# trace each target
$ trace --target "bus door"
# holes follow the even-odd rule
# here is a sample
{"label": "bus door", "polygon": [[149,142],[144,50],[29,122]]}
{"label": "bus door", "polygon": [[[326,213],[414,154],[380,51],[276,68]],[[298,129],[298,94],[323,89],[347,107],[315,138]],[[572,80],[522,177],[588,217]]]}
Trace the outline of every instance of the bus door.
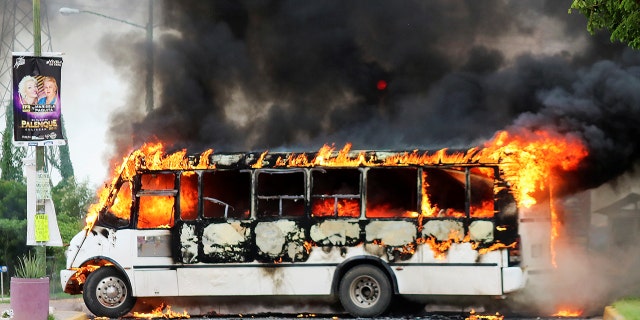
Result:
{"label": "bus door", "polygon": [[171,229],[174,225],[177,191],[175,187],[176,181],[176,175],[171,172],[166,173],[146,173],[139,176],[139,188],[135,195],[134,210],[136,210],[135,232],[130,240],[134,242],[136,256],[133,263],[134,280],[132,284],[137,296],[169,296],[178,294],[176,274],[173,266],[173,260],[171,246]]}

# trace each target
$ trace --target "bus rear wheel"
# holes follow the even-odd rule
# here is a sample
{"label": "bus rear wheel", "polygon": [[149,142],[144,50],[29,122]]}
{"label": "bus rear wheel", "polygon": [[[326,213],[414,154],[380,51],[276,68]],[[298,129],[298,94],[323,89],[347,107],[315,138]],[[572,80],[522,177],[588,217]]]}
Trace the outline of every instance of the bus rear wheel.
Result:
{"label": "bus rear wheel", "polygon": [[84,285],[83,294],[84,301],[88,309],[96,316],[103,316],[111,318],[117,318],[126,314],[132,309],[136,302],[136,298],[132,296],[131,286],[125,276],[115,268],[111,267],[100,267],[88,276]]}
{"label": "bus rear wheel", "polygon": [[390,282],[386,275],[378,268],[370,265],[360,265],[351,269],[342,277],[339,287],[339,298],[344,310],[356,317],[374,317],[386,312],[392,300],[392,294]]}

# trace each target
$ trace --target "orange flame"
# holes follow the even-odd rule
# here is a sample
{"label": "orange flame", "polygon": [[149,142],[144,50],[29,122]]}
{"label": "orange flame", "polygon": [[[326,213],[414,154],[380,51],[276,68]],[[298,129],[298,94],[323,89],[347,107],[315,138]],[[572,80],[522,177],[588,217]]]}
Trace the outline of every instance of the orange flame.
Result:
{"label": "orange flame", "polygon": [[336,211],[339,217],[359,217],[360,213],[360,208],[359,201],[355,199],[337,199],[337,201],[332,198],[325,198],[323,199],[317,199],[313,201],[312,206],[312,211],[313,215],[318,217],[329,216],[334,216]]}
{"label": "orange flame", "polygon": [[497,313],[494,315],[482,315],[476,314],[475,310],[471,310],[470,313],[469,317],[465,318],[465,320],[502,320],[504,319],[504,315],[499,314],[501,313]]}
{"label": "orange flame", "polygon": [[583,311],[575,308],[567,307],[562,307],[555,313],[551,316],[562,317],[578,317],[582,315]]}
{"label": "orange flame", "polygon": [[130,181],[139,169],[157,170],[160,169],[183,169],[187,170],[204,169],[214,169],[215,165],[209,163],[209,155],[213,153],[212,148],[200,154],[199,158],[186,157],[186,150],[182,150],[165,156],[165,146],[161,143],[149,143],[134,151],[122,159],[122,163],[114,171],[112,180],[110,184],[104,186],[98,193],[98,202],[90,206],[85,220],[86,224],[85,230],[91,230],[97,219],[99,212],[111,206],[111,210],[117,217],[127,219],[129,215],[128,209],[131,203],[130,192],[119,192],[116,197],[117,188],[113,188],[123,182]]}
{"label": "orange flame", "polygon": [[424,243],[428,244],[434,253],[434,258],[440,260],[444,260],[448,251],[454,243],[470,243],[473,250],[477,250],[478,254],[482,255],[495,250],[506,248],[515,248],[517,245],[517,241],[507,245],[503,243],[497,242],[486,248],[480,248],[480,243],[471,240],[470,235],[466,234],[463,238],[457,230],[450,230],[448,237],[448,240],[439,241],[434,237],[419,238],[416,242],[417,244]]}
{"label": "orange flame", "polygon": [[[516,135],[503,131],[499,132],[481,148],[472,148],[462,152],[451,152],[447,149],[442,149],[432,153],[415,151],[391,154],[381,159],[363,151],[352,152],[350,142],[337,152],[334,146],[325,145],[311,158],[304,153],[292,154],[276,160],[274,167],[306,167],[321,166],[334,167],[427,165],[489,163],[501,164],[504,179],[509,183],[517,203],[521,206],[529,207],[537,202],[533,194],[546,188],[555,169],[574,170],[587,153],[586,149],[579,139],[539,130],[532,132],[520,132]],[[182,150],[171,154],[165,154],[165,147],[160,143],[149,143],[122,159],[122,163],[115,172],[111,183],[99,191],[99,202],[91,206],[86,218],[86,232],[92,228],[100,212],[108,208],[117,217],[128,220],[132,203],[131,192],[117,192],[120,185],[127,187],[138,170],[179,169],[188,171],[198,169],[213,169],[216,165],[209,162],[209,157],[214,151],[210,149],[200,154],[199,158],[186,156],[186,151]],[[422,195],[421,212],[390,212],[388,208],[381,206],[367,208],[368,215],[374,217],[384,217],[391,214],[414,218],[418,215],[421,229],[422,218],[438,216],[451,217],[465,217],[465,212],[442,210],[431,204],[427,190],[426,173],[422,175]],[[140,227],[156,227],[160,225],[170,228],[173,223],[172,210],[156,210],[150,205],[163,207],[171,206],[174,199],[158,197],[143,197],[156,198],[155,202],[139,206],[149,221],[137,221]],[[356,202],[345,199],[336,200],[330,198],[314,200],[313,212],[318,215],[359,216],[360,209]],[[493,204],[489,202],[474,205],[470,209],[470,217],[492,217],[494,213]],[[438,243],[433,239],[427,239],[436,252],[442,253],[448,249],[447,244]],[[264,151],[251,167],[261,168],[269,151]],[[181,190],[181,201],[187,201],[188,192]],[[476,173],[492,176],[493,172],[478,170]],[[192,204],[184,203],[186,208],[195,205],[196,196],[191,198]],[[194,214],[194,210],[184,209],[185,213]]]}
{"label": "orange flame", "polygon": [[135,312],[133,313],[134,317],[139,318],[146,318],[150,319],[155,318],[183,318],[187,319],[191,317],[190,316],[185,309],[182,314],[171,310],[171,306],[169,305],[162,304],[149,313],[145,313]]}
{"label": "orange flame", "polygon": [[588,153],[586,148],[578,138],[563,136],[546,131],[538,130],[533,132],[523,133],[519,136],[510,135],[507,131],[498,132],[492,141],[485,144],[485,148],[481,152],[481,158],[486,158],[506,164],[502,167],[506,180],[511,183],[514,195],[519,205],[529,208],[537,202],[532,196],[536,191],[545,190],[545,186],[549,183],[549,178],[554,169],[574,170],[580,162]]}
{"label": "orange flame", "polygon": [[[381,161],[375,158],[367,159],[364,151],[353,155],[351,151],[352,144],[348,143],[340,150],[336,152],[335,147],[324,145],[313,158],[309,158],[305,153],[289,155],[285,158],[278,158],[275,167],[302,167],[325,166],[332,167],[381,166],[436,165],[445,163],[460,164],[480,162],[485,163],[502,163],[505,178],[512,186],[516,200],[520,206],[529,207],[537,202],[533,196],[536,191],[545,190],[550,175],[554,169],[574,170],[583,158],[587,156],[588,152],[581,140],[572,136],[564,136],[549,131],[538,130],[531,132],[520,132],[518,136],[505,131],[500,131],[481,148],[471,148],[464,152],[455,152],[449,153],[447,149],[441,149],[431,154],[427,152],[421,153],[417,150],[392,155]],[[266,154],[264,152],[255,166],[259,167]]]}

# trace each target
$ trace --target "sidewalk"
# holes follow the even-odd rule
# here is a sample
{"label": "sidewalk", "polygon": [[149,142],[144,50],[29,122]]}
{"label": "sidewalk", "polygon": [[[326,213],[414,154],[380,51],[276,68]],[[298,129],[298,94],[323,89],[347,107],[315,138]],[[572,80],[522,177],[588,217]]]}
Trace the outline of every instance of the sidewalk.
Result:
{"label": "sidewalk", "polygon": [[[87,314],[91,314],[86,308],[83,301],[81,297],[77,298],[59,299],[54,300],[50,300],[49,307],[56,320],[84,320],[89,319]],[[0,312],[11,308],[9,300],[5,299],[4,301],[0,302]]]}

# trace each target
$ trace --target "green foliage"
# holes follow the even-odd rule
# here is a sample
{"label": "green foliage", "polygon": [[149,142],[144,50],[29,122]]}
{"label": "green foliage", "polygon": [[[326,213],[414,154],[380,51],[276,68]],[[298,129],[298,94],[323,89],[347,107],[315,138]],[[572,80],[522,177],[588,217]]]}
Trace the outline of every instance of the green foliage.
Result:
{"label": "green foliage", "polygon": [[27,220],[9,219],[0,219],[0,261],[9,266],[13,266],[18,262],[14,259],[27,251],[26,240]]}
{"label": "green foliage", "polygon": [[95,190],[90,189],[87,182],[77,183],[72,179],[68,179],[61,182],[52,189],[52,196],[57,215],[59,228],[63,243],[68,243],[74,235],[78,233],[84,226],[84,217],[95,196]]}
{"label": "green foliage", "polygon": [[13,113],[10,108],[12,108],[11,104],[7,104],[5,107],[5,128],[2,134],[2,155],[0,158],[0,168],[1,172],[0,177],[3,180],[15,181],[19,182],[24,181],[22,169],[22,160],[25,156],[24,152],[24,148],[20,148],[14,147],[12,143],[13,137]]}
{"label": "green foliage", "polygon": [[22,256],[22,258],[19,258],[18,264],[15,271],[15,276],[19,278],[40,278],[45,277],[45,261],[44,256],[36,254],[32,255],[30,251],[28,254]]}
{"label": "green foliage", "polygon": [[4,180],[0,180],[0,219],[26,219],[26,185],[21,182]]}
{"label": "green foliage", "polygon": [[626,298],[628,299],[619,300],[613,303],[613,306],[616,310],[621,315],[627,320],[640,320],[640,298]]}
{"label": "green foliage", "polygon": [[570,14],[574,8],[587,17],[587,30],[592,34],[599,30],[608,30],[611,34],[610,38],[612,42],[619,41],[626,43],[631,47],[635,49],[640,49],[640,1],[634,0],[574,0],[569,10]]}
{"label": "green foliage", "polygon": [[[27,253],[29,248],[26,244],[27,232],[26,209],[26,184],[15,181],[0,180],[0,262],[8,266],[11,272],[15,273],[20,257]],[[84,226],[84,215],[94,196],[95,190],[90,189],[85,182],[77,184],[72,178],[61,182],[52,188],[52,196],[59,228],[63,243],[67,244]],[[61,267],[64,268],[65,262],[64,252],[66,247],[46,247],[48,257],[54,256],[54,260],[47,261],[48,269],[47,273],[57,273]],[[5,292],[8,287],[8,281],[5,285]]]}

